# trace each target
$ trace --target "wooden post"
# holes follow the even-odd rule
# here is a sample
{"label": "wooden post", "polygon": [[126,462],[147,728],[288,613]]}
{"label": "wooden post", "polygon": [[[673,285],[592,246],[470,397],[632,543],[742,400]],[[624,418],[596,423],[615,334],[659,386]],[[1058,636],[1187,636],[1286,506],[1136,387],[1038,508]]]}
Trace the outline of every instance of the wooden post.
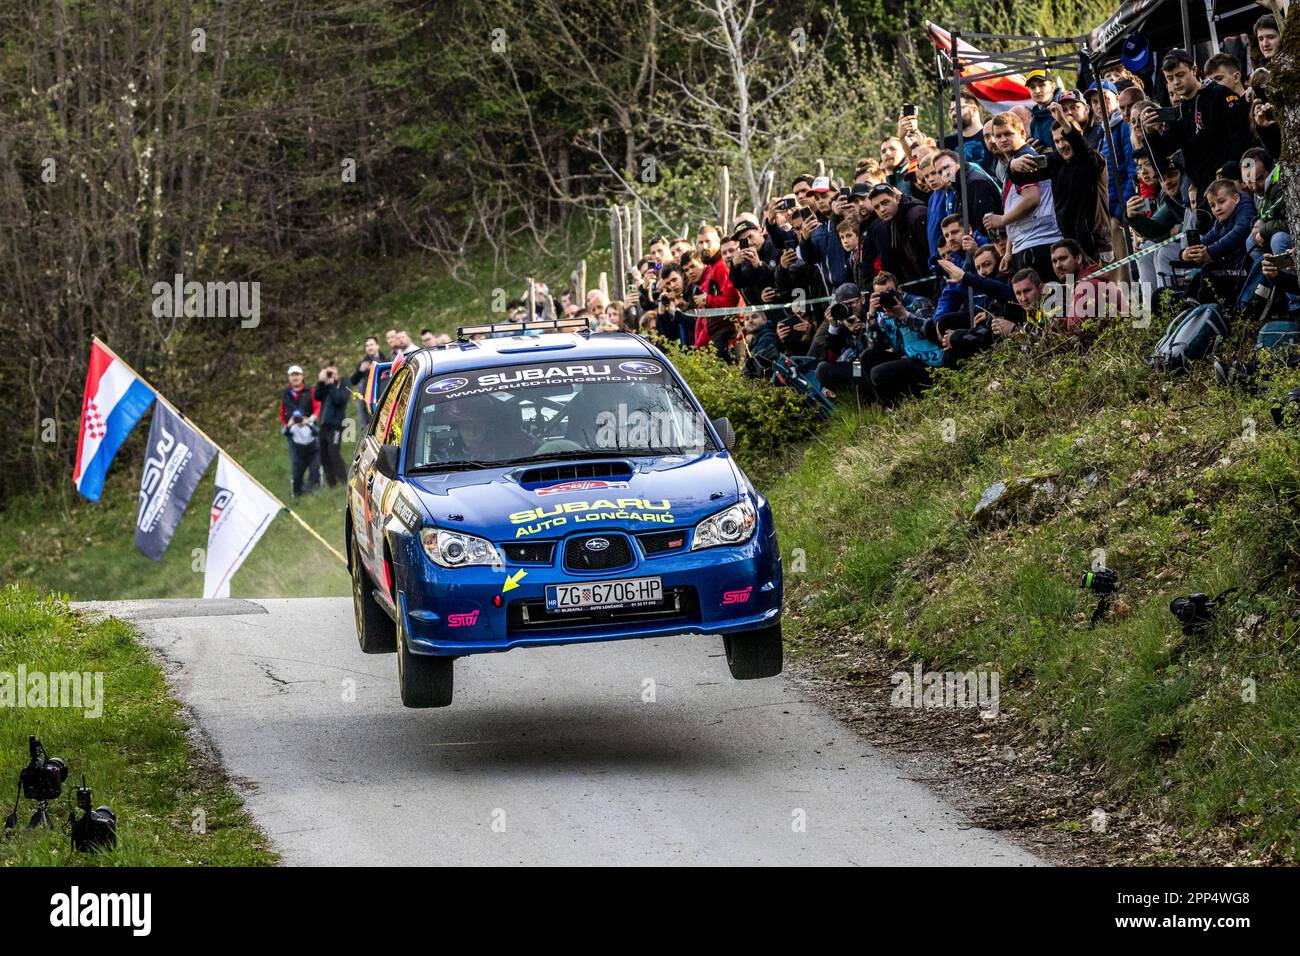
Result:
{"label": "wooden post", "polygon": [[607,300],[609,297],[609,286],[606,272],[603,271],[599,273],[598,284],[598,288]]}
{"label": "wooden post", "polygon": [[642,216],[640,204],[638,201],[632,208],[632,239],[635,261],[639,262],[645,254],[643,238]]}
{"label": "wooden post", "polygon": [[611,263],[612,281],[607,285],[606,293],[612,292],[614,298],[621,300],[624,280],[623,265],[624,242],[623,235],[621,209],[615,205],[610,208],[611,252]]}
{"label": "wooden post", "polygon": [[770,170],[765,171],[762,178],[763,190],[763,197],[759,206],[755,210],[755,215],[762,224],[763,220],[763,212],[767,205],[771,199],[774,182],[774,170]]}
{"label": "wooden post", "polygon": [[817,161],[817,175],[819,178],[825,176],[825,164],[823,159],[819,158]]}
{"label": "wooden post", "polygon": [[584,259],[580,263],[577,273],[577,304],[580,308],[585,308],[587,293],[588,269],[586,260]]}
{"label": "wooden post", "polygon": [[721,166],[719,173],[718,227],[724,236],[730,229],[730,218],[731,206],[729,170],[727,166]]}
{"label": "wooden post", "polygon": [[527,314],[525,320],[527,322],[531,322],[535,320],[536,312],[536,299],[535,282],[533,277],[529,276],[526,280],[527,286],[526,285]]}

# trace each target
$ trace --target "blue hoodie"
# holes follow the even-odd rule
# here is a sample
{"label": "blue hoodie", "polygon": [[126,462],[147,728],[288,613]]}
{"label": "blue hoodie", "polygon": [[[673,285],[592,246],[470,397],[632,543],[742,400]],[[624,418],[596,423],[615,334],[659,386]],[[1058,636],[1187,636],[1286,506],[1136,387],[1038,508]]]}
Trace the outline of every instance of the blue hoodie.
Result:
{"label": "blue hoodie", "polygon": [[1202,237],[1202,242],[1207,248],[1213,259],[1228,265],[1234,265],[1244,254],[1252,223],[1256,217],[1256,209],[1253,197],[1250,193],[1242,192],[1233,216],[1225,222],[1215,221],[1211,227]]}
{"label": "blue hoodie", "polygon": [[1110,117],[1111,135],[1116,149],[1116,159],[1110,157],[1110,143],[1102,126],[1096,122],[1090,132],[1090,143],[1105,159],[1107,166],[1109,194],[1109,210],[1112,216],[1123,221],[1125,217],[1127,200],[1134,195],[1134,182],[1136,175],[1136,156],[1132,144],[1130,125],[1122,120],[1120,111],[1116,110]]}

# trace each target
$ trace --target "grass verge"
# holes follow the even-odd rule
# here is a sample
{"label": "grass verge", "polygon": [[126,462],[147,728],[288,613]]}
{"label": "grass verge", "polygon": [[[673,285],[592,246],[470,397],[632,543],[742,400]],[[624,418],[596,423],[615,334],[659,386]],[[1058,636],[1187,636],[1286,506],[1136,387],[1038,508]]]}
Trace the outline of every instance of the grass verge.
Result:
{"label": "grass verge", "polygon": [[[1230,844],[1260,859],[1295,862],[1300,842],[1300,673],[1297,669],[1300,489],[1300,439],[1295,428],[1275,428],[1269,412],[1274,399],[1300,383],[1297,373],[1274,367],[1256,397],[1215,388],[1207,369],[1178,379],[1152,373],[1143,364],[1157,331],[1111,328],[1086,347],[1078,341],[1049,342],[1026,352],[1007,345],[984,355],[897,412],[847,411],[810,445],[800,464],[769,486],[786,562],[791,647],[829,674],[842,673],[859,645],[879,650],[902,666],[918,660],[934,671],[994,670],[1001,674],[1002,711],[1016,714],[1025,738],[1052,747],[1057,771],[1087,770],[1102,776],[1115,803],[1176,826],[1183,838]],[[1167,609],[1172,597],[1192,591],[1216,592],[1239,586],[1205,630],[1185,636]],[[1111,613],[1091,630],[1087,621],[1096,599],[1079,589],[1080,574],[1099,558],[1120,574],[1120,592]],[[1020,477],[1039,480],[1040,494],[1012,494],[1001,515],[985,522],[972,517],[976,502],[990,485]],[[1073,824],[1088,825],[1088,806]],[[1244,339],[1226,350],[1249,351]]]}
{"label": "grass verge", "polygon": [[[127,866],[217,865],[222,866],[273,865],[277,859],[214,763],[196,747],[162,673],[126,622],[110,619],[92,620],[70,609],[63,599],[8,585],[0,593],[0,673],[17,676],[21,664],[26,673],[102,673],[102,715],[86,717],[86,698],[82,708],[0,706],[0,764],[9,794],[14,794],[19,771],[27,762],[29,733],[39,736],[50,755],[64,757],[71,771],[62,797],[49,808],[54,828],[24,829],[34,804],[25,800],[19,805],[19,829],[0,838],[0,866],[41,866],[114,865]],[[71,799],[83,776],[94,791],[94,805],[109,804],[117,814],[118,846],[113,852],[73,853],[66,823]]]}

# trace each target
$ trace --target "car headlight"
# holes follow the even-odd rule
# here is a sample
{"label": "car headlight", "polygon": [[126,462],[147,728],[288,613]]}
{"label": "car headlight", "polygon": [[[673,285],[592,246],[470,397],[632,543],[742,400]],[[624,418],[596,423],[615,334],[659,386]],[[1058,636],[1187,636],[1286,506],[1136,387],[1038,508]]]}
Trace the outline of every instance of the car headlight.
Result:
{"label": "car headlight", "polygon": [[692,543],[692,550],[724,545],[733,545],[745,542],[753,535],[757,522],[757,511],[747,499],[742,501],[700,522],[696,527]]}
{"label": "car headlight", "polygon": [[442,567],[451,568],[478,565],[495,565],[501,563],[496,550],[492,543],[476,536],[434,528],[421,529],[420,536],[425,554],[436,564]]}

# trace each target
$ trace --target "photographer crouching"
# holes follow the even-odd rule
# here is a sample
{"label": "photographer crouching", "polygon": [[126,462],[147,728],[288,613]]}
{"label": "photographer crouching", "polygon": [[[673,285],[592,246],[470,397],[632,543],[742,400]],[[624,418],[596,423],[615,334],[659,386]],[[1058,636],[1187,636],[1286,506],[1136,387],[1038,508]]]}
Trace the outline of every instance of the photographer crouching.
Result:
{"label": "photographer crouching", "polygon": [[838,390],[855,386],[860,400],[879,402],[883,407],[891,407],[901,396],[918,393],[930,380],[931,369],[942,364],[943,350],[926,336],[926,328],[933,315],[933,305],[928,299],[902,292],[895,275],[884,271],[875,274],[871,296],[864,302],[860,288],[849,282],[835,289],[835,299],[817,336],[835,360],[821,362],[816,373],[829,397],[835,398]]}

